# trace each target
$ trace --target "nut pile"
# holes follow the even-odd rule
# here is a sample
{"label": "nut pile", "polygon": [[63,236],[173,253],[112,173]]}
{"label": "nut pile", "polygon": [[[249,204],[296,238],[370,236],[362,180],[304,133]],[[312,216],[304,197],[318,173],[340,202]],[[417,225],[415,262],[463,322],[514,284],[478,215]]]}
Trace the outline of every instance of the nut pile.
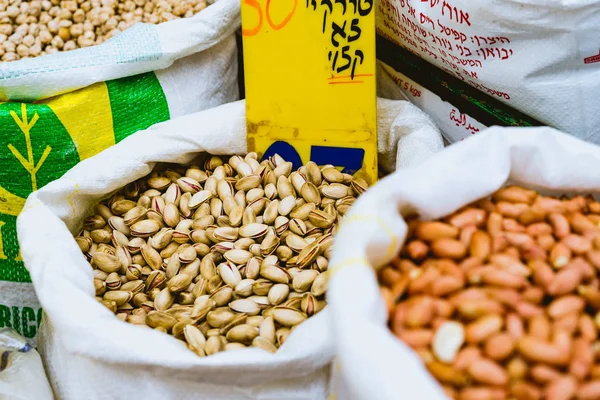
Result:
{"label": "nut pile", "polygon": [[207,0],[2,0],[0,4],[0,55],[3,61],[12,61],[24,58],[87,47],[101,43],[138,22],[143,22],[155,24],[179,18],[190,17],[207,7]]}
{"label": "nut pile", "polygon": [[416,350],[433,376],[441,383],[450,398],[464,400],[494,399],[539,400],[600,399],[600,343],[598,339],[600,300],[600,203],[582,196],[566,199],[547,197],[525,188],[510,186],[500,190],[491,197],[468,206],[440,221],[410,221],[408,238],[400,257],[379,272],[380,290],[390,310],[390,326],[395,335]]}
{"label": "nut pile", "polygon": [[365,182],[342,173],[330,165],[321,167],[311,162],[292,173],[292,164],[277,155],[259,163],[255,152],[244,157],[232,156],[226,164],[221,158],[211,157],[204,164],[204,168],[194,165],[188,167],[170,166],[155,170],[151,175],[132,183],[95,208],[95,214],[84,220],[84,231],[75,239],[95,270],[94,284],[97,298],[123,321],[152,328],[173,335],[201,357],[225,350],[253,346],[273,352],[282,345],[294,327],[324,308],[329,253],[338,222],[355,200],[367,187]]}

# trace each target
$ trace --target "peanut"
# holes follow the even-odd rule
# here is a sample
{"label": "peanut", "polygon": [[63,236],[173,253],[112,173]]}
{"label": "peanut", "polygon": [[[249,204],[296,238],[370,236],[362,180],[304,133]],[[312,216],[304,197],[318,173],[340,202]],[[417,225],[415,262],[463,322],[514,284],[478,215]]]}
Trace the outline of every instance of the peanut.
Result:
{"label": "peanut", "polygon": [[434,255],[441,258],[459,259],[464,258],[467,252],[467,246],[463,243],[461,241],[448,238],[439,238],[441,239],[434,240],[431,245],[431,249]]}
{"label": "peanut", "polygon": [[[447,396],[459,400],[492,400],[496,399],[539,400],[600,399],[600,339],[600,203],[580,195],[568,200],[542,196],[529,189],[509,185],[486,199],[480,200],[439,221],[410,220],[406,247],[393,263],[393,272],[384,269],[379,272],[379,283],[388,289],[381,294],[390,310],[390,326],[396,336],[415,349],[433,376],[442,383]],[[402,281],[407,282],[397,296],[394,290]]]}
{"label": "peanut", "polygon": [[416,237],[421,240],[426,241],[432,241],[437,239],[448,238],[452,239],[458,237],[459,231],[456,227],[440,222],[433,221],[431,222],[423,222],[417,226],[415,233]]}

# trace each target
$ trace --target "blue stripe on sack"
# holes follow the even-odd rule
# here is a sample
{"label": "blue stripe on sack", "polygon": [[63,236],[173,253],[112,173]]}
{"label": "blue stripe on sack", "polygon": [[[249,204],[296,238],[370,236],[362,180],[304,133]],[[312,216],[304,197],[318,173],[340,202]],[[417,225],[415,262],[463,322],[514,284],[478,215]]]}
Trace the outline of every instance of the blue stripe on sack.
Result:
{"label": "blue stripe on sack", "polygon": [[84,68],[158,60],[162,55],[158,33],[155,25],[139,23],[100,45],[60,53],[56,53],[35,58],[27,59],[6,63],[0,63],[0,80],[8,80],[43,73],[47,73]]}

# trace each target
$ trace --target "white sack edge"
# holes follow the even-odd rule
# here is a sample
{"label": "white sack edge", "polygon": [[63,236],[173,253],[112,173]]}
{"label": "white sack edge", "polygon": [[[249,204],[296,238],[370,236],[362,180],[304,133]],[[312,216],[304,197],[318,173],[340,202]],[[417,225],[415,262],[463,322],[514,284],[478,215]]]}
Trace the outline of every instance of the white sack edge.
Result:
{"label": "white sack edge", "polygon": [[434,219],[450,214],[466,204],[491,194],[508,182],[527,186],[547,193],[580,192],[587,193],[600,191],[600,148],[550,128],[502,128],[494,127],[465,141],[449,147],[419,165],[398,171],[384,179],[360,197],[342,223],[336,239],[330,264],[331,278],[327,297],[334,327],[336,354],[341,380],[335,383],[340,388],[339,399],[382,400],[397,399],[399,387],[403,398],[435,400],[446,397],[415,354],[392,335],[387,326],[387,313],[379,292],[373,269],[381,268],[396,255],[405,239],[406,225],[400,214],[415,209],[424,219]]}
{"label": "white sack edge", "polygon": [[239,0],[219,0],[192,17],[169,21],[156,25],[144,23],[139,23],[105,42],[96,46],[51,54],[35,58],[0,64],[0,100],[37,100],[61,94],[96,83],[168,68],[178,59],[210,48],[234,33],[241,23]]}
{"label": "white sack edge", "polygon": [[[250,385],[275,377],[279,379],[291,378],[314,371],[330,362],[333,354],[327,309],[300,326],[276,354],[269,355],[257,349],[235,352],[228,352],[204,358],[197,357],[172,338],[160,333],[121,322],[94,299],[92,271],[69,232],[75,232],[90,207],[101,198],[128,183],[149,173],[156,162],[187,163],[202,151],[214,154],[246,153],[245,103],[241,101],[158,124],[145,131],[139,132],[97,155],[81,162],[62,177],[29,196],[24,209],[18,219],[18,233],[24,261],[30,273],[39,299],[51,323],[55,335],[59,336],[68,352],[112,364],[143,366],[149,368],[161,368],[161,374],[176,373],[184,379],[201,379],[206,382],[226,384],[232,382],[227,372],[236,374],[236,385]],[[402,112],[401,118],[408,124],[427,125],[428,119],[415,107],[407,103],[397,105]],[[422,128],[420,133],[424,138],[423,148],[433,147],[431,154],[442,147],[440,132],[429,122],[429,129]],[[398,135],[415,141],[415,136],[403,126],[395,126]],[[383,131],[381,136],[387,144],[392,142]],[[396,130],[387,125],[388,132]],[[388,102],[388,109],[395,109]]]}

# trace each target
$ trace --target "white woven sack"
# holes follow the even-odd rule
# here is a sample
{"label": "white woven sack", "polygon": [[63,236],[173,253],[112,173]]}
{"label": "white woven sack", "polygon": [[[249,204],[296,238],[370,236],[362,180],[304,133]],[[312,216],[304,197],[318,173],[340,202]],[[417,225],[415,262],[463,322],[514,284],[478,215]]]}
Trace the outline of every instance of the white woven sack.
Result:
{"label": "white woven sack", "polygon": [[[159,124],[145,131],[137,133],[97,155],[81,162],[62,177],[29,196],[24,210],[18,218],[18,231],[23,257],[46,315],[41,329],[39,346],[55,395],[61,399],[136,399],[140,398],[181,399],[232,399],[313,400],[326,398],[328,383],[328,365],[334,354],[327,309],[297,328],[277,353],[272,355],[256,349],[222,353],[200,359],[170,336],[122,322],[94,299],[92,270],[72,238],[91,206],[101,198],[128,183],[149,173],[156,162],[186,163],[203,151],[218,155],[246,153],[245,103],[240,101]],[[385,108],[380,107],[380,140],[387,146],[381,160],[389,164],[395,157],[397,144],[407,161],[417,163],[442,148],[441,136],[425,115],[407,102],[385,102]],[[409,142],[415,148],[414,155],[406,147]]]}
{"label": "white woven sack", "polygon": [[[378,0],[377,32],[486,94],[544,123],[588,141],[600,144],[600,115],[597,111],[597,93],[600,88],[600,57],[598,39],[600,20],[600,2],[596,0],[500,0],[492,2],[467,0]],[[406,94],[433,117],[449,140],[457,141],[472,134],[466,127],[481,129],[481,125],[470,115],[463,115],[436,95],[422,88],[402,75],[389,71],[390,75],[417,89],[424,96],[414,97],[405,89]]]}
{"label": "white woven sack", "polygon": [[574,192],[599,193],[600,187],[600,148],[550,128],[502,128],[494,127],[470,139],[447,148],[419,165],[398,171],[381,181],[359,198],[343,222],[335,241],[330,266],[331,276],[327,298],[334,327],[336,362],[333,390],[339,400],[380,400],[413,399],[442,400],[447,398],[439,386],[429,374],[418,356],[391,333],[387,325],[387,311],[380,296],[374,270],[384,266],[398,254],[406,235],[407,227],[401,214],[416,211],[424,219],[435,219],[443,217],[476,200],[491,194],[508,182],[525,186],[555,195]]}
{"label": "white woven sack", "polygon": [[45,373],[41,358],[37,351],[32,347],[24,337],[19,335],[12,328],[2,328],[0,331],[0,351],[2,363],[0,363],[0,399],[13,400],[54,400],[53,394]]}
{"label": "white woven sack", "polygon": [[171,118],[216,106],[238,99],[237,78],[237,53],[234,32],[240,25],[239,0],[219,0],[193,17],[169,21],[158,25],[139,23],[105,42],[95,46],[7,63],[0,63],[0,101],[30,101],[43,99],[72,91],[93,84],[148,72],[155,70],[168,102]]}

